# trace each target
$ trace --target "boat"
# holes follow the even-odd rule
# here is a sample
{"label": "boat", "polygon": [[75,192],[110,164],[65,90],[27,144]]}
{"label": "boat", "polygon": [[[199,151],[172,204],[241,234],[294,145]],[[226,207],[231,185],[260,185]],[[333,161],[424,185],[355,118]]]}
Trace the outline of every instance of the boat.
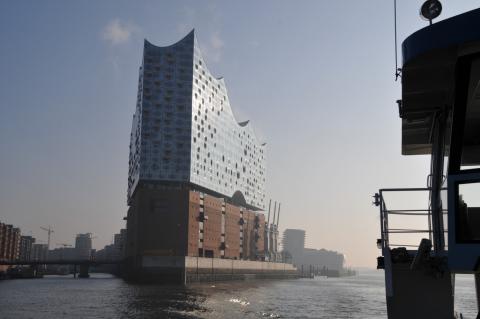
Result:
{"label": "boat", "polygon": [[[430,155],[430,170],[425,187],[380,189],[374,196],[374,203],[380,209],[380,238],[376,241],[383,254],[377,259],[377,268],[384,269],[388,319],[421,318],[457,318],[455,303],[455,274],[469,274],[475,277],[477,301],[480,298],[480,8],[434,23],[430,17],[430,25],[410,35],[402,43],[403,66],[398,70],[402,83],[402,98],[397,103],[402,126],[402,155]],[[439,1],[425,1],[426,9],[440,9]],[[425,228],[415,227],[418,223],[405,220],[423,217]],[[405,243],[414,236],[419,240],[414,243]],[[421,194],[425,199],[425,205],[418,199]],[[410,227],[398,227],[399,221]]]}

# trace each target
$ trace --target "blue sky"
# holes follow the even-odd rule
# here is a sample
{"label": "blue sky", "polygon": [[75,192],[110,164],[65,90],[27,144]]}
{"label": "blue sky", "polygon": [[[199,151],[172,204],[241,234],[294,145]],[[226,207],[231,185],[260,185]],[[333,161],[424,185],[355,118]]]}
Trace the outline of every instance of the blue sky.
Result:
{"label": "blue sky", "polygon": [[[400,98],[400,83],[394,81],[393,1],[380,0],[361,1],[104,1],[100,2],[22,1],[0,3],[0,149],[0,220],[20,226],[23,232],[46,241],[46,235],[39,227],[51,224],[55,230],[53,243],[73,243],[74,233],[91,232],[98,236],[94,243],[97,249],[110,242],[112,237],[124,224],[130,127],[135,105],[138,75],[144,37],[156,45],[168,45],[177,41],[194,28],[210,70],[225,78],[232,106],[239,120],[251,119],[258,135],[268,143],[267,176],[267,196],[282,202],[281,228],[306,228],[308,246],[343,251],[350,265],[373,266],[378,253],[374,244],[379,233],[378,214],[369,197],[380,187],[425,186],[429,160],[424,157],[401,157],[400,152],[400,121],[395,100]],[[417,14],[422,1],[398,1],[399,41],[426,24]],[[441,19],[478,7],[480,1],[445,1]]]}

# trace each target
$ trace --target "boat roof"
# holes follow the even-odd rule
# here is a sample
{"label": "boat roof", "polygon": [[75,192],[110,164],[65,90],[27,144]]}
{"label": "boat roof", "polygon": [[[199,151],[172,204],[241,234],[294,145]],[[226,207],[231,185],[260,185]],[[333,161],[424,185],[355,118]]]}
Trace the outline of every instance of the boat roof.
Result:
{"label": "boat roof", "polygon": [[400,109],[400,115],[402,119],[402,154],[410,155],[431,154],[431,135],[433,120],[436,113],[441,110],[452,108],[454,99],[455,77],[455,67],[459,57],[475,53],[480,53],[480,9],[476,9],[439,22],[424,28],[410,35],[402,44],[403,63],[402,70],[402,101]]}

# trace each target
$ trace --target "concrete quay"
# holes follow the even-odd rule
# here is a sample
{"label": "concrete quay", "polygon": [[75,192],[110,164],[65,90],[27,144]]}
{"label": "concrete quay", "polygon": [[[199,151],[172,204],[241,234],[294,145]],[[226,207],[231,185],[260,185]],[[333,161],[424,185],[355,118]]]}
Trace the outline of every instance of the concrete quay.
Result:
{"label": "concrete quay", "polygon": [[141,282],[159,282],[181,284],[187,284],[197,282],[209,282],[239,280],[274,279],[299,278],[297,269],[291,264],[272,262],[242,260],[198,257],[166,256],[143,256],[141,269],[133,272],[127,271],[126,279]]}

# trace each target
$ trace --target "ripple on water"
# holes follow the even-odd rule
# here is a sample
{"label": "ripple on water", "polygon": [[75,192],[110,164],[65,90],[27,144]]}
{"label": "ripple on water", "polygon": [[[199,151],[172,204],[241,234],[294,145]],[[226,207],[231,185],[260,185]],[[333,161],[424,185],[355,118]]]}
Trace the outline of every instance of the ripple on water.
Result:
{"label": "ripple on water", "polygon": [[[187,287],[152,285],[133,285],[109,276],[95,274],[91,279],[75,279],[67,277],[47,277],[43,279],[0,281],[0,319],[21,319],[34,318],[39,319],[62,318],[68,319],[87,318],[153,319],[162,318],[190,319],[194,318],[215,319],[226,318],[230,319],[249,318],[322,318],[337,319],[342,318],[371,319],[386,318],[383,272],[371,271],[352,278],[327,279],[323,278],[295,280],[237,282],[209,284],[197,284]],[[467,318],[475,317],[476,308],[473,281],[468,277],[457,276],[457,306]]]}

